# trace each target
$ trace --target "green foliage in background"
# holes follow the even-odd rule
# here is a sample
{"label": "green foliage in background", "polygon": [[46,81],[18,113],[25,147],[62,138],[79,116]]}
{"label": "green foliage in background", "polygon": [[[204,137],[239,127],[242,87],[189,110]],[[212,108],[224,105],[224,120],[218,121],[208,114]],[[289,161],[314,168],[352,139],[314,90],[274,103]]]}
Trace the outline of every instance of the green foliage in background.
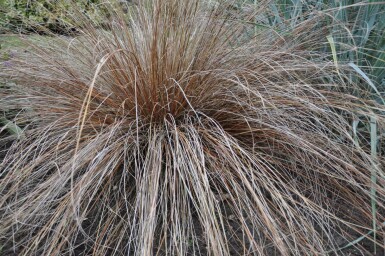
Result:
{"label": "green foliage in background", "polygon": [[[352,63],[361,69],[368,77],[378,89],[378,91],[385,97],[385,1],[371,0],[367,1],[355,0],[343,0],[339,1],[317,0],[306,1],[296,0],[275,0],[270,5],[270,12],[269,21],[270,25],[287,29],[291,26],[292,27],[299,22],[303,22],[311,10],[316,10],[328,16],[328,24],[319,24],[326,27],[335,42],[338,62],[343,63]],[[380,103],[383,101],[379,98],[375,99]],[[324,49],[327,51],[328,47]]]}
{"label": "green foliage in background", "polygon": [[[312,9],[320,11],[328,16],[328,23],[324,24],[329,31],[328,39],[335,63],[341,63],[348,64],[352,69],[350,79],[354,82],[363,86],[372,91],[374,99],[381,104],[385,104],[384,98],[385,94],[385,1],[371,0],[367,1],[353,0],[329,1],[324,0],[312,1],[288,0],[277,0],[271,4],[271,8],[272,12],[269,18],[270,25],[277,26],[293,26],[298,22],[302,22],[306,16],[308,11]],[[373,164],[371,180],[372,180],[371,193],[371,200],[373,220],[373,229],[369,232],[375,242],[377,238],[376,234],[379,225],[376,220],[377,210],[377,192],[374,188],[377,182],[378,175],[384,175],[378,172],[377,165],[378,155],[383,154],[383,149],[380,138],[384,136],[384,131],[378,130],[376,124],[376,120],[372,118],[369,123],[368,120],[363,120],[358,115],[353,122],[354,132],[353,136],[357,136],[357,128],[360,134],[370,133],[370,145]],[[353,246],[365,237],[363,236],[356,240],[349,243],[345,248]],[[357,143],[358,147],[365,146]],[[374,246],[374,254],[376,251],[376,246]],[[326,46],[325,52],[329,51]]]}
{"label": "green foliage in background", "polygon": [[75,5],[69,1],[65,0],[0,0],[0,20],[2,28],[15,32],[22,31],[35,31],[40,32],[38,27],[47,28],[57,32],[62,33],[71,26],[67,17],[72,14],[76,15],[76,12],[81,12],[86,14],[94,20],[100,22],[100,14],[103,10],[103,5],[100,5],[101,0],[82,0],[76,1]]}

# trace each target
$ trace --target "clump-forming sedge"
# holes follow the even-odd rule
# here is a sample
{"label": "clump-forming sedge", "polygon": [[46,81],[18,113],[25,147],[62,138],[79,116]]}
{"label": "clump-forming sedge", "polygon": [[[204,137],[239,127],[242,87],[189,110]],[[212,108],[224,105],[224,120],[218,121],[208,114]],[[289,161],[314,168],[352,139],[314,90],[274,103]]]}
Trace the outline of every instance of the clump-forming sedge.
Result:
{"label": "clump-forming sedge", "polygon": [[[323,17],[317,15],[301,23],[289,33],[279,33],[253,23],[266,7],[267,2],[240,12],[225,3],[214,5],[202,0],[156,0],[142,2],[127,9],[111,9],[106,24],[96,24],[80,13],[72,17],[78,28],[73,37],[51,37],[44,43],[31,43],[28,51],[15,57],[0,71],[4,77],[14,82],[0,89],[0,108],[8,113],[18,110],[13,121],[25,128],[23,136],[14,142],[0,166],[0,244],[3,253],[23,255],[322,255],[345,244],[358,234],[364,234],[373,228],[373,204],[377,212],[377,238],[382,235],[381,224],[385,191],[381,167],[383,157],[373,158],[365,149],[365,136],[359,137],[359,145],[354,143],[351,122],[354,118],[375,118],[379,128],[385,123],[374,102],[353,96],[358,90],[345,75],[343,65],[337,66],[316,50],[327,45],[325,29],[318,25]],[[374,183],[373,170],[379,173]]]}

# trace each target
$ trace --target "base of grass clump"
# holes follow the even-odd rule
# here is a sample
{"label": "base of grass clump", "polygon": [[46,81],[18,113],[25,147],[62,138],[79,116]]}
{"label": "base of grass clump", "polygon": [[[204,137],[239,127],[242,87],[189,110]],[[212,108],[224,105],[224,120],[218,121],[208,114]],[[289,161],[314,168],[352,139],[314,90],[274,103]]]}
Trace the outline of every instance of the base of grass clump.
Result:
{"label": "base of grass clump", "polygon": [[[351,121],[359,115],[363,121],[376,118],[379,129],[384,126],[384,117],[376,112],[382,108],[370,100],[353,96],[348,91],[358,90],[344,75],[345,66],[341,65],[337,74],[335,65],[317,50],[327,44],[325,35],[316,28],[320,17],[299,24],[286,39],[267,29],[256,29],[248,21],[265,10],[263,3],[250,13],[239,13],[228,4],[210,5],[203,1],[146,1],[133,7],[129,13],[118,8],[108,14],[110,27],[103,29],[80,13],[71,24],[78,23],[80,29],[74,38],[55,37],[52,44],[31,44],[31,50],[12,59],[12,66],[6,68],[2,74],[16,83],[0,90],[0,108],[6,111],[20,109],[13,121],[24,129],[23,137],[13,143],[2,162],[0,172],[0,240],[5,254],[32,255],[262,255],[324,255],[370,231],[376,222],[376,240],[382,238],[381,224],[384,205],[384,182],[381,167],[384,160],[357,146],[365,143],[365,137],[352,134]],[[379,174],[374,182],[373,172]]]}

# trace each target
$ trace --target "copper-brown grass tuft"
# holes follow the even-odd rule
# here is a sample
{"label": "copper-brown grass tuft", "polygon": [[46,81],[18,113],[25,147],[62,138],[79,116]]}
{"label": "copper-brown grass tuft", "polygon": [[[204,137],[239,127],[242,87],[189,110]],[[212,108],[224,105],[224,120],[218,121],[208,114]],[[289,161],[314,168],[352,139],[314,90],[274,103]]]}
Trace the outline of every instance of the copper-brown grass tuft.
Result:
{"label": "copper-brown grass tuft", "polygon": [[[243,13],[242,20],[225,4],[213,6],[199,0],[158,0],[131,6],[127,14],[117,8],[109,14],[110,23],[101,27],[80,15],[73,21],[81,24],[74,38],[53,37],[43,44],[34,44],[29,52],[16,58],[3,74],[16,83],[0,89],[2,110],[20,110],[13,121],[25,127],[25,138],[15,141],[0,166],[0,244],[4,253],[22,255],[238,255],[321,255],[372,229],[371,187],[377,191],[378,224],[383,218],[384,182],[382,172],[377,178],[377,185],[370,182],[373,168],[379,171],[384,158],[373,159],[363,148],[354,146],[350,122],[355,117],[375,117],[380,127],[385,123],[382,115],[376,113],[378,106],[368,100],[360,99],[347,92],[354,87],[343,74],[343,66],[339,66],[341,75],[337,74],[335,65],[315,50],[327,40],[324,31],[316,28],[320,16],[302,23],[287,37],[280,36],[265,28],[255,30],[248,22],[248,15]],[[254,17],[266,7],[262,3],[249,17]],[[383,231],[379,229],[376,236],[381,237]]]}

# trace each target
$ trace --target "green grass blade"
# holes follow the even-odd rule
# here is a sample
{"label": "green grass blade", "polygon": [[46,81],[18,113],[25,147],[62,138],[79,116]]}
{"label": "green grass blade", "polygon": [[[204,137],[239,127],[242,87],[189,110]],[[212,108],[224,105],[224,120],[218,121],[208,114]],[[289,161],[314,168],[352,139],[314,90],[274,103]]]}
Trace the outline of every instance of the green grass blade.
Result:
{"label": "green grass blade", "polygon": [[360,119],[354,119],[352,125],[353,135],[354,143],[357,148],[359,147],[357,132],[357,128],[360,121],[358,120]]}
{"label": "green grass blade", "polygon": [[270,6],[271,10],[274,15],[274,21],[271,22],[271,25],[280,24],[282,23],[282,19],[281,18],[277,7],[274,2],[271,2]]}
{"label": "green grass blade", "polygon": [[[343,250],[353,246],[357,244],[374,233],[374,230],[370,230],[365,234],[352,241],[345,245],[335,250],[328,251],[327,254],[334,252],[335,254],[335,252]],[[381,226],[384,226],[385,224],[385,222],[383,222],[382,221]]]}
{"label": "green grass blade", "polygon": [[371,191],[371,205],[372,209],[373,227],[374,250],[374,254],[376,254],[376,235],[377,225],[376,221],[377,211],[377,207],[376,203],[377,201],[376,194],[377,174],[377,165],[376,167],[377,159],[377,122],[375,118],[371,116],[370,121],[370,127],[371,149],[371,155],[373,159],[373,167],[371,171],[371,180],[372,184]]}
{"label": "green grass blade", "polygon": [[2,124],[7,131],[13,135],[15,135],[19,138],[25,137],[22,129],[14,123],[3,117],[0,117],[0,124]]}
{"label": "green grass blade", "polygon": [[338,63],[336,48],[334,39],[332,35],[328,35],[330,36],[327,36],[327,39],[330,45],[332,53],[333,59],[338,75],[341,77],[339,70]]}
{"label": "green grass blade", "polygon": [[380,98],[383,104],[385,105],[385,102],[382,96],[375,85],[374,84],[364,72],[355,64],[351,62],[348,65],[354,69],[363,79],[367,82],[378,95]]}
{"label": "green grass blade", "polygon": [[385,78],[385,46],[384,48],[380,53],[378,57],[374,57],[375,59],[375,61],[373,65],[372,66],[373,70],[372,74],[378,79],[382,79]]}

